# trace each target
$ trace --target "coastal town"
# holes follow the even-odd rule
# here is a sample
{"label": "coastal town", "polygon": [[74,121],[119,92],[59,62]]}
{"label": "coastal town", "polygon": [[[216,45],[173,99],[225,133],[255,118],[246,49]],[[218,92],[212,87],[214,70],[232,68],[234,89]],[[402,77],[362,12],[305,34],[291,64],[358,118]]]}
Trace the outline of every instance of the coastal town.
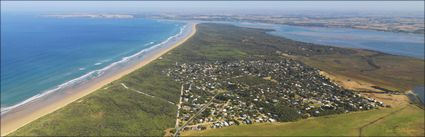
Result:
{"label": "coastal town", "polygon": [[374,99],[365,97],[355,92],[342,88],[321,75],[319,70],[305,65],[300,62],[291,59],[271,60],[262,60],[219,61],[209,63],[182,63],[176,62],[173,67],[163,71],[166,75],[183,84],[182,89],[181,104],[177,117],[178,121],[176,128],[177,132],[189,130],[203,130],[209,128],[220,128],[234,125],[282,121],[292,121],[304,118],[340,113],[345,113],[353,111],[368,110],[384,106],[384,104]]}
{"label": "coastal town", "polygon": [[169,137],[223,137],[344,136],[366,137],[371,136],[414,136],[425,137],[425,1],[59,1],[1,1],[1,33],[0,136],[136,136]]}

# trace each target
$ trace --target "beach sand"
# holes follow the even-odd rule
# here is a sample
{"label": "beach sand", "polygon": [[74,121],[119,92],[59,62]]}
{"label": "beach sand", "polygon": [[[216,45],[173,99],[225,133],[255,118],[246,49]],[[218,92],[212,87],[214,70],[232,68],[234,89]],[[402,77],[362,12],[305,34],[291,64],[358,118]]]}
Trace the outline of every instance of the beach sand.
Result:
{"label": "beach sand", "polygon": [[69,91],[61,94],[56,97],[51,97],[41,100],[42,103],[25,105],[5,114],[1,116],[1,136],[4,136],[35,120],[39,118],[55,111],[85,96],[122,77],[140,68],[158,58],[169,51],[176,47],[180,45],[193,36],[196,32],[196,23],[190,23],[191,27],[190,34],[169,46],[159,49],[159,51],[154,50],[146,55],[143,60],[132,66],[118,72],[112,75],[100,80],[92,82],[85,86],[73,89],[73,91]]}

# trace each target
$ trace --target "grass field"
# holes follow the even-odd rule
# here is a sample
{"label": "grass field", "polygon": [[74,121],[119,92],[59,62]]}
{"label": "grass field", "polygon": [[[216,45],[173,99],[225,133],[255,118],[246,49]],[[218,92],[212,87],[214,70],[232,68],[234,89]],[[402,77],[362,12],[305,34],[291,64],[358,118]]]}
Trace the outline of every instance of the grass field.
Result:
{"label": "grass field", "polygon": [[[365,125],[367,126],[362,129],[362,136],[424,136],[424,111],[416,106],[414,105],[407,105],[407,107],[389,108],[384,109],[360,112],[357,112],[346,114],[325,116],[297,121],[296,122],[278,123],[264,123],[249,125],[236,126],[218,129],[213,129],[201,131],[193,131],[183,132],[181,136],[307,136],[311,135],[320,136],[360,136],[360,128]],[[377,120],[379,121],[370,125],[368,125],[371,122]],[[402,110],[393,114],[390,113],[400,110],[401,108]]]}
{"label": "grass field", "polygon": [[[182,45],[163,56],[162,60],[156,60],[136,71],[69,105],[26,125],[10,135],[15,136],[47,135],[54,136],[66,135],[103,136],[163,136],[165,129],[174,128],[177,107],[166,101],[177,102],[180,94],[180,83],[174,81],[161,72],[177,62],[204,62],[220,60],[236,60],[244,58],[256,58],[278,59],[285,57],[275,53],[280,52],[287,53],[301,58],[305,63],[326,71],[334,71],[341,75],[345,75],[377,84],[392,86],[397,89],[408,88],[412,85],[423,82],[423,60],[419,60],[390,55],[374,56],[373,63],[383,67],[371,69],[370,60],[364,51],[338,48],[333,48],[297,42],[278,37],[268,35],[265,30],[242,28],[227,25],[207,24],[199,24],[196,34]],[[299,135],[359,135],[359,128],[390,113],[402,108],[401,104],[392,108],[330,116],[320,117],[289,123],[259,124],[226,128],[214,130],[209,130],[197,133],[187,132],[186,135]],[[424,123],[423,110],[410,105],[401,111],[365,127],[362,131],[362,135],[423,135]],[[125,83],[128,87],[145,92],[157,98],[152,98],[124,88],[120,83]],[[359,73],[359,70],[366,70],[371,72]],[[377,54],[373,52],[369,54]],[[332,60],[337,59],[341,61]]]}
{"label": "grass field", "polygon": [[425,65],[423,60],[413,59],[406,57],[395,56],[383,54],[378,54],[373,52],[363,51],[363,52],[355,54],[343,56],[339,55],[323,55],[311,57],[300,57],[299,59],[311,66],[313,66],[325,71],[331,73],[335,75],[341,75],[349,78],[354,81],[362,81],[383,87],[388,89],[400,91],[404,91],[409,90],[419,85],[423,85],[424,81],[424,65]]}

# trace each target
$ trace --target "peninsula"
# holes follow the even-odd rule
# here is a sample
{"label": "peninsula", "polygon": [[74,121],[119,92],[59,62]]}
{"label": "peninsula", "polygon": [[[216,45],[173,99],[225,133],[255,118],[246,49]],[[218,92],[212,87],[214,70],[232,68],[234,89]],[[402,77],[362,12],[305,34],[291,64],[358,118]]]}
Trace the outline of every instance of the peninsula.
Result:
{"label": "peninsula", "polygon": [[[226,24],[197,24],[196,33],[177,48],[157,54],[150,63],[139,69],[135,68],[133,72],[123,74],[121,78],[99,87],[96,91],[26,125],[9,135],[15,136],[26,135],[51,135],[120,136],[207,135],[211,136],[226,135],[270,135],[302,135],[313,134],[305,131],[306,126],[316,135],[350,135],[354,136],[371,135],[423,135],[423,109],[408,100],[404,91],[424,82],[424,60],[392,55],[373,51],[335,47],[299,42],[267,34],[271,30],[244,28]],[[340,125],[337,131],[330,130],[328,124]],[[250,127],[261,129],[259,133]],[[395,64],[406,67],[391,67]],[[403,118],[403,123],[396,122]],[[239,133],[234,130],[244,131]],[[399,75],[393,75],[396,71]]]}

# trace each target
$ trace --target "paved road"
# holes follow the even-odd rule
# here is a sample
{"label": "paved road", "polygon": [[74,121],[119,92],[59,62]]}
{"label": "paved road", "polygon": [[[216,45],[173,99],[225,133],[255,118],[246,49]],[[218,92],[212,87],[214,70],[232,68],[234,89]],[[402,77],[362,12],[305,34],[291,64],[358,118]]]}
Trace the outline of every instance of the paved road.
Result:
{"label": "paved road", "polygon": [[176,119],[175,129],[179,128],[178,127],[179,119],[179,113],[181,106],[183,93],[184,89],[184,85],[182,84],[181,86],[181,90],[179,102],[177,106],[177,110]]}
{"label": "paved road", "polygon": [[217,93],[217,94],[213,96],[211,100],[206,104],[203,106],[202,107],[202,108],[191,117],[189,119],[185,124],[178,128],[176,128],[176,133],[174,135],[175,137],[179,135],[177,134],[181,131],[180,130],[184,129],[184,127],[185,127],[192,121],[194,121],[192,120],[196,118],[195,117],[202,113],[209,105],[211,105],[217,95],[221,94],[222,93]]}

